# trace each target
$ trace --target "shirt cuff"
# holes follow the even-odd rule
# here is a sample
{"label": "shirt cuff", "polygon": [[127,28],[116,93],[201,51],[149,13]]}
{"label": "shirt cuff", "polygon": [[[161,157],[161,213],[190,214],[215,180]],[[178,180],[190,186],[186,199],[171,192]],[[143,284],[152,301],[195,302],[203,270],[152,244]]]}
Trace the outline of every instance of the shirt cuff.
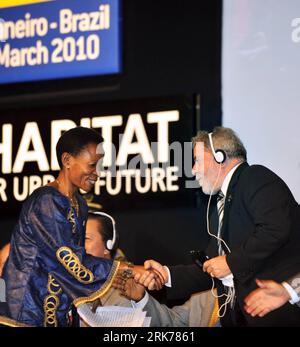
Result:
{"label": "shirt cuff", "polygon": [[234,287],[233,277],[234,277],[232,273],[230,273],[230,274],[222,278],[219,278],[222,282],[224,286],[230,287]]}
{"label": "shirt cuff", "polygon": [[171,278],[171,276],[169,268],[166,266],[164,266],[164,269],[167,271],[168,275],[168,280],[165,284],[166,287],[172,287]]}
{"label": "shirt cuff", "polygon": [[136,302],[132,300],[131,299],[131,304],[133,308],[136,308],[143,309],[147,303],[149,299],[149,295],[147,291],[145,291],[145,295],[144,296],[140,301]]}
{"label": "shirt cuff", "polygon": [[300,299],[295,290],[286,282],[282,282],[281,284],[282,284],[289,294],[291,299],[288,301],[292,304],[294,304],[300,301]]}

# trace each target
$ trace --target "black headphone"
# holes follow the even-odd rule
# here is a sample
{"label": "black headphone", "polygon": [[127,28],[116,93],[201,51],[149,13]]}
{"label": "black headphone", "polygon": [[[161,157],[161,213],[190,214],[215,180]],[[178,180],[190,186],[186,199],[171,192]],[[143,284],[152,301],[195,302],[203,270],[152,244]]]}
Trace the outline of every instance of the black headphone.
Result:
{"label": "black headphone", "polygon": [[110,215],[106,213],[98,211],[90,211],[89,213],[96,215],[103,216],[109,218],[111,220],[113,228],[113,238],[106,241],[106,247],[108,250],[112,250],[114,246],[116,239],[116,233],[115,222],[114,218]]}
{"label": "black headphone", "polygon": [[213,133],[212,132],[208,134],[210,145],[215,161],[219,164],[223,164],[225,162],[226,158],[226,154],[224,150],[220,149],[214,149],[213,141],[212,137]]}

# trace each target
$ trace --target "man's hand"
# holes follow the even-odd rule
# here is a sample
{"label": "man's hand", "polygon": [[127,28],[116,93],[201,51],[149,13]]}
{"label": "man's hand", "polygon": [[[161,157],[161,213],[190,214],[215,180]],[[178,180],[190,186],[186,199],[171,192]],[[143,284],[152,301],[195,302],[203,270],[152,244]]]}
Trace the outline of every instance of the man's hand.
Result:
{"label": "man's hand", "polygon": [[[168,281],[168,273],[166,269],[159,263],[153,260],[146,260],[144,264],[144,269],[148,270],[141,275],[140,273],[139,273],[135,275],[135,281],[141,284],[150,290],[159,289],[161,289],[164,284]],[[155,282],[152,277],[147,274],[147,271],[154,273],[159,279],[159,283],[161,286],[156,285],[158,284],[157,278]]]}
{"label": "man's hand", "polygon": [[120,262],[118,271],[117,275],[114,280],[113,286],[116,288],[121,289],[126,292],[126,282],[130,279],[135,277],[137,278],[136,282],[138,283],[140,278],[142,279],[143,283],[140,282],[140,284],[144,285],[144,282],[149,283],[152,289],[158,290],[162,288],[165,282],[163,276],[157,270],[153,269],[146,270],[143,266],[135,265],[128,263],[124,262]]}
{"label": "man's hand", "polygon": [[133,275],[136,282],[142,284],[143,286],[148,288],[149,287],[145,284],[151,284],[151,289],[153,289],[160,290],[163,286],[165,284],[165,280],[163,274],[162,276],[161,272],[152,267],[139,266],[135,265],[134,267],[134,271]]}
{"label": "man's hand", "polygon": [[221,255],[223,256],[218,256],[208,260],[204,263],[203,267],[203,271],[208,273],[211,277],[222,278],[230,274],[231,272],[226,260],[226,255]]}
{"label": "man's hand", "polygon": [[290,300],[289,294],[284,286],[272,280],[255,280],[259,288],[251,292],[245,299],[245,305],[244,307],[247,313],[254,317],[258,315],[259,317],[263,317],[268,313],[280,307]]}

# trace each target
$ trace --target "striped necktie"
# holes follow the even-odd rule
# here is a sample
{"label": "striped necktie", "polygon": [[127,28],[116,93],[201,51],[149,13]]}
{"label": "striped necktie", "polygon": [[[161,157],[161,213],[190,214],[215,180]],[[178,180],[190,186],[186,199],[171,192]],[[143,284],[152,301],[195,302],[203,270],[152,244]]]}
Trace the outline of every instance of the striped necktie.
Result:
{"label": "striped necktie", "polygon": [[[219,220],[218,231],[218,235],[217,233],[218,238],[222,238],[221,237],[221,232],[223,223],[224,209],[225,201],[225,197],[222,191],[220,190],[218,194],[217,201],[217,207]],[[224,255],[225,253],[222,247],[222,242],[218,239],[218,254],[220,255]]]}
{"label": "striped necktie", "polygon": [[[222,241],[220,241],[221,237],[221,232],[223,224],[224,212],[225,201],[225,197],[222,191],[220,190],[218,194],[217,201],[217,206],[219,219],[218,234],[217,233],[218,239],[218,255],[220,256],[225,255],[225,251],[222,247]],[[227,302],[229,303],[232,309],[235,304],[236,299],[234,286],[229,288],[227,285],[224,285],[224,293],[226,293],[226,298],[225,302],[229,299],[231,300]],[[225,304],[224,309],[225,311],[226,309],[227,304]],[[225,314],[226,311],[223,313]],[[226,247],[228,250],[227,246]]]}

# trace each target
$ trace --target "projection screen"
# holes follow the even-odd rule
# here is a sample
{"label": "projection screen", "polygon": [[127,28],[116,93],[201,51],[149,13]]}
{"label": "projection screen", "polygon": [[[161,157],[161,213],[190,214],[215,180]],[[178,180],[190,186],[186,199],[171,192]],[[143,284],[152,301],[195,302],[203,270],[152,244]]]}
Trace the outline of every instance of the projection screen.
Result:
{"label": "projection screen", "polygon": [[223,125],[235,129],[243,141],[248,151],[248,159],[251,164],[263,164],[277,173],[288,185],[298,202],[300,201],[300,94],[298,90],[298,84],[300,80],[300,4],[299,0],[224,0],[223,5],[222,67],[222,97]]}

